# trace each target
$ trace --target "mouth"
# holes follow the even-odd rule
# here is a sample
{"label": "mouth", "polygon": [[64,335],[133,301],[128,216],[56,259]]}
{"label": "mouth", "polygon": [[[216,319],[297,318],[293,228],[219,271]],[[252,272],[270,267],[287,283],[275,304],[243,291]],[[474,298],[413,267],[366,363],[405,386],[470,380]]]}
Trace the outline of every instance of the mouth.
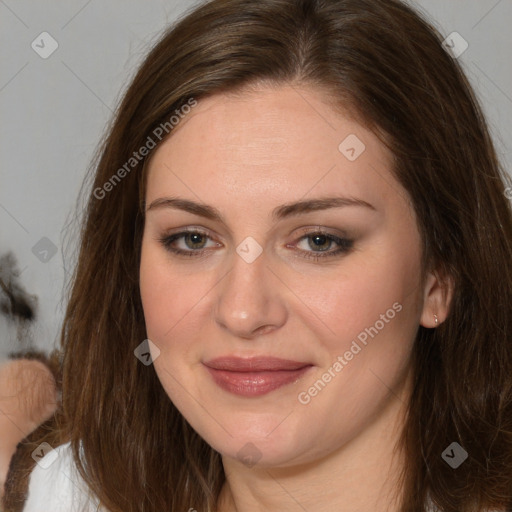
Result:
{"label": "mouth", "polygon": [[239,358],[235,357],[221,357],[203,363],[217,385],[224,390],[240,396],[251,397],[261,396],[284,386],[297,382],[314,365],[307,363],[270,357]]}

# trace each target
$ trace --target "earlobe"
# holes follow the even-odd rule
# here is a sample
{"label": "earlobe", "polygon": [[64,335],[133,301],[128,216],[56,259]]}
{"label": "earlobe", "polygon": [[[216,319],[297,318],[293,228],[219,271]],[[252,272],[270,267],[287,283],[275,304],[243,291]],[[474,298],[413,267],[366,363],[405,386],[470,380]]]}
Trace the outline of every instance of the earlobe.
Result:
{"label": "earlobe", "polygon": [[435,271],[429,273],[425,281],[424,288],[424,295],[423,308],[420,320],[420,325],[427,328],[435,328],[445,321],[449,313],[451,301],[453,296],[454,285],[452,276],[447,275],[441,277],[439,273]]}

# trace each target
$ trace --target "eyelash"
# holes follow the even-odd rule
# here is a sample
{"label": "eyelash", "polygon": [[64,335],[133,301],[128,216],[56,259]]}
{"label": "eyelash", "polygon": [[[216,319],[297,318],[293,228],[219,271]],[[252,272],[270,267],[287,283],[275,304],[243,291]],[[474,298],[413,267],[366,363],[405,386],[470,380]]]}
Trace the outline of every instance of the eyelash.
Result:
{"label": "eyelash", "polygon": [[[299,250],[304,253],[302,257],[318,261],[322,259],[335,257],[349,252],[352,248],[353,244],[353,240],[345,238],[341,238],[321,230],[317,230],[308,232],[298,239],[300,241],[318,235],[326,237],[330,241],[338,244],[339,248],[334,251],[309,251]],[[172,243],[187,235],[196,234],[209,238],[208,234],[202,231],[193,229],[195,230],[187,230],[167,236],[159,237],[158,240],[164,247],[168,251],[177,255],[181,255],[191,257],[200,257],[209,249],[191,250],[183,250],[172,247]]]}

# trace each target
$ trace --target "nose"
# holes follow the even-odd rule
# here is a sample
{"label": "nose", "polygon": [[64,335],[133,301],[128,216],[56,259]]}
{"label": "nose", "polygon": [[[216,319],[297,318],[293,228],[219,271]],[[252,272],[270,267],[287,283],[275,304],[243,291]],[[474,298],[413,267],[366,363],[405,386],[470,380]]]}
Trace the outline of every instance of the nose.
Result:
{"label": "nose", "polygon": [[233,256],[233,264],[231,269],[216,288],[215,307],[215,319],[218,325],[233,336],[250,340],[261,334],[265,334],[280,328],[285,324],[288,315],[283,292],[283,285],[269,267],[267,258],[264,250],[257,259],[249,263],[236,253]]}

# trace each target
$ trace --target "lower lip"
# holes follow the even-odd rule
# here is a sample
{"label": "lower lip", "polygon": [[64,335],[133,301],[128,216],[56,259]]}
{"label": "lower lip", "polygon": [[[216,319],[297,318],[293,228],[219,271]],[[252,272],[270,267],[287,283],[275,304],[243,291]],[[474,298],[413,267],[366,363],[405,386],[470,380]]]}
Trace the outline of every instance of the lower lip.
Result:
{"label": "lower lip", "polygon": [[299,380],[312,366],[306,366],[296,370],[277,370],[273,371],[239,372],[214,369],[206,366],[206,368],[212,376],[217,385],[226,391],[240,396],[253,397],[264,395],[283,386],[293,383]]}

